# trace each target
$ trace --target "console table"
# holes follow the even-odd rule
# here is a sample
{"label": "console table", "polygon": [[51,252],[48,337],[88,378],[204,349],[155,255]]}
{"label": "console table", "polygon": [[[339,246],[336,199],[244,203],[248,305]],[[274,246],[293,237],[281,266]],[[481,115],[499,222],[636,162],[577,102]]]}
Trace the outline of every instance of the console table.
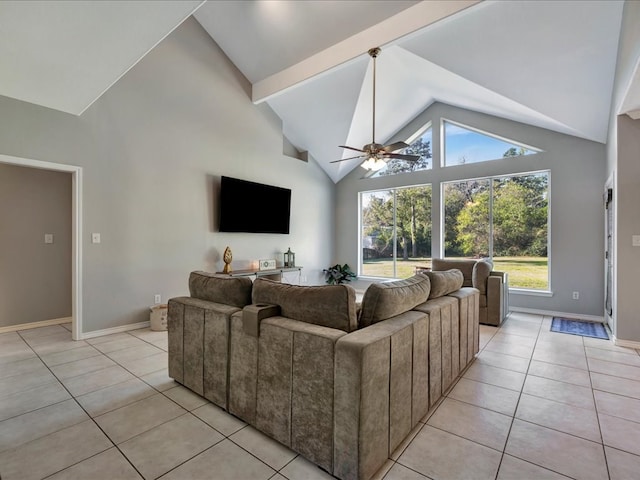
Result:
{"label": "console table", "polygon": [[217,272],[217,274],[226,275],[233,277],[251,276],[267,278],[271,280],[282,281],[282,273],[293,272],[301,272],[303,267],[299,266],[293,267],[287,267],[281,266],[274,269],[266,270],[253,269],[235,270],[229,273]]}

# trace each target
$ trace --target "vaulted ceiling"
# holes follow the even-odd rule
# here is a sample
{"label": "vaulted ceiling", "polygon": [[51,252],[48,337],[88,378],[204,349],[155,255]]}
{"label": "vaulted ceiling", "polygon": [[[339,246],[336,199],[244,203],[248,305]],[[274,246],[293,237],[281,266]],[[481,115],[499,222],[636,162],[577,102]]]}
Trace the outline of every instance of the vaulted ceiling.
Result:
{"label": "vaulted ceiling", "polygon": [[[442,102],[600,142],[606,141],[623,5],[621,0],[496,1],[331,0],[212,1],[191,0],[69,1],[50,0],[25,2],[1,0],[0,5],[0,94],[78,115],[86,109],[161,40],[192,14],[252,84],[254,103],[266,102],[282,119],[285,137],[300,151],[307,151],[336,183],[360,163],[357,159],[333,164],[329,162],[352,155],[337,145],[361,146],[371,142],[372,83],[369,48],[379,46],[383,49],[377,61],[376,112],[376,142],[384,143],[433,102]],[[619,113],[640,109],[640,74],[637,70]]]}

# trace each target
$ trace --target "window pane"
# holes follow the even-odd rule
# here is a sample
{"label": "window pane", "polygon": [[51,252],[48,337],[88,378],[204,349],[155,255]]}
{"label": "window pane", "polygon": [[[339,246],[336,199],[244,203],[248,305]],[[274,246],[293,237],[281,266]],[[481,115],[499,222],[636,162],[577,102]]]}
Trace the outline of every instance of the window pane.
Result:
{"label": "window pane", "polygon": [[414,274],[416,266],[430,266],[431,252],[431,186],[422,186],[398,189],[396,193],[396,223],[397,253],[396,278],[407,278]]}
{"label": "window pane", "polygon": [[362,263],[360,270],[360,275],[387,278],[405,278],[414,274],[416,266],[430,266],[431,252],[431,185],[361,193],[361,229]]}
{"label": "window pane", "polygon": [[548,242],[548,173],[525,175],[497,178],[493,180],[493,250],[494,270],[509,272],[509,283],[512,288],[538,289],[547,290],[549,286],[547,250]]}
{"label": "window pane", "polygon": [[490,220],[489,215],[490,183],[488,179],[446,183],[443,188],[444,198],[444,257],[470,258],[481,258],[489,256]]}
{"label": "window pane", "polygon": [[389,159],[386,166],[382,169],[376,172],[372,177],[386,176],[423,170],[428,170],[432,168],[432,155],[431,151],[432,139],[432,129],[428,128],[422,136],[415,141],[408,147],[395,153],[399,153],[415,155],[420,155],[420,160],[413,162],[397,159]]}
{"label": "window pane", "polygon": [[536,151],[524,147],[515,143],[511,143],[492,136],[475,131],[450,122],[444,121],[445,152],[444,157],[444,165],[449,166],[488,161],[507,157],[511,157],[534,154]]}
{"label": "window pane", "polygon": [[392,278],[394,274],[393,269],[393,235],[394,231],[393,210],[393,191],[387,191],[366,192],[361,194],[361,206],[362,210],[361,221],[362,263],[360,275],[371,276]]}

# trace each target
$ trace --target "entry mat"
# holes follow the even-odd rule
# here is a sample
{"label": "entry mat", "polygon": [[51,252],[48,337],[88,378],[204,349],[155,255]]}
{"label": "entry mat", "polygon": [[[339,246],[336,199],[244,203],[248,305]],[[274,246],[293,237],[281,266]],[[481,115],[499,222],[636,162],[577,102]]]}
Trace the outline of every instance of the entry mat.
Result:
{"label": "entry mat", "polygon": [[575,320],[558,317],[554,317],[551,326],[551,331],[556,332],[582,336],[604,339],[608,340],[609,338],[605,327],[603,323]]}

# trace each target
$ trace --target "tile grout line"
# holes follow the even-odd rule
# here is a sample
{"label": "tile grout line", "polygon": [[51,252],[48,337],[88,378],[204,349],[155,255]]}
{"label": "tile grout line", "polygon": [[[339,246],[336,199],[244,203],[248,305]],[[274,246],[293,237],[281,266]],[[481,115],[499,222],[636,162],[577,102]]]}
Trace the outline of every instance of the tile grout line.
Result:
{"label": "tile grout line", "polygon": [[[517,401],[511,417],[511,421],[505,440],[497,470],[496,471],[495,479],[497,480],[505,456],[507,447],[515,421],[517,412],[523,392],[526,381],[531,364],[542,326],[545,317],[543,315],[535,340],[531,355],[529,359],[526,372],[524,373],[525,375],[521,388],[519,392]],[[511,320],[510,317],[507,321]],[[500,326],[500,331],[502,328]],[[545,467],[539,466],[543,468]]]}
{"label": "tile grout line", "polygon": [[[67,392],[73,400],[78,406],[101,432],[112,445],[113,446],[96,453],[73,464],[66,466],[60,470],[59,470],[47,476],[49,477],[63,471],[89,459],[101,454],[107,451],[111,448],[116,448],[125,459],[138,474],[144,479],[144,476],[120,449],[90,414],[85,409],[76,398],[58,378],[48,365],[46,365],[38,353],[23,339],[32,350],[34,353]],[[38,438],[44,438],[65,429],[61,429]]]}

